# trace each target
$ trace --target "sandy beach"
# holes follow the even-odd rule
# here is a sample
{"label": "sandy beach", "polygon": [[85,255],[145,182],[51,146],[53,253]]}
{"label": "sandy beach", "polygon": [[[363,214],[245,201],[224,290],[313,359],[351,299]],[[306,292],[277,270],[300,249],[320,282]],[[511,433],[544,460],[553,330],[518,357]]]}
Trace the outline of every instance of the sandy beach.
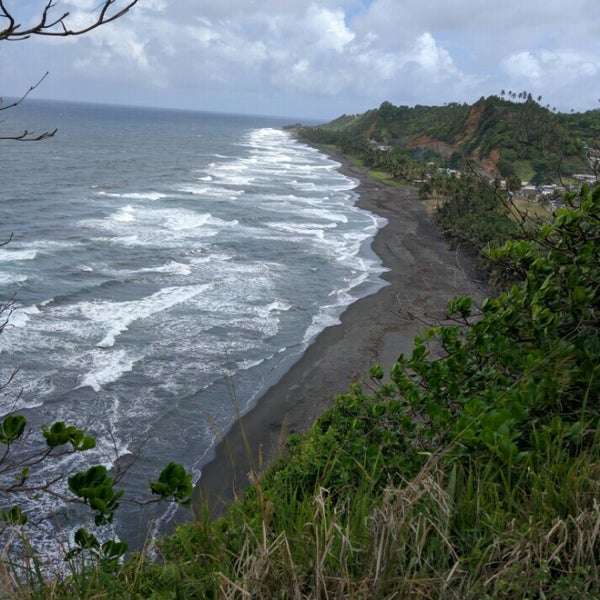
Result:
{"label": "sandy beach", "polygon": [[283,441],[288,433],[305,431],[326,408],[332,405],[335,396],[346,391],[351,383],[361,381],[373,365],[381,364],[387,373],[401,353],[410,354],[415,334],[423,327],[423,321],[431,322],[443,316],[447,301],[455,295],[469,295],[481,299],[485,294],[485,287],[477,278],[471,260],[465,254],[450,249],[443,237],[435,228],[415,189],[408,187],[392,187],[377,182],[365,171],[350,164],[343,156],[332,154],[333,158],[342,164],[341,171],[361,182],[355,190],[359,195],[358,206],[388,219],[388,223],[374,238],[372,247],[388,270],[382,277],[388,284],[377,293],[359,300],[346,309],[339,324],[325,329],[286,374],[260,398],[255,407],[240,419],[217,447],[214,459],[204,467],[198,489],[208,501],[213,517],[221,514],[224,505],[247,486],[251,460],[263,469],[281,450]]}

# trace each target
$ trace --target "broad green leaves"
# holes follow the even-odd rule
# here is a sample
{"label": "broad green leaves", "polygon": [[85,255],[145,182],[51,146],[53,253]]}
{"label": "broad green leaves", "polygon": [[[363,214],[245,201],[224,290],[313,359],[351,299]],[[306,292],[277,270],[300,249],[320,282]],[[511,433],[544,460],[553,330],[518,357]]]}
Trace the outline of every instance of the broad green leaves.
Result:
{"label": "broad green leaves", "polygon": [[150,488],[153,494],[159,495],[163,500],[171,497],[176,501],[183,506],[189,506],[193,490],[192,481],[192,475],[187,473],[181,464],[170,462],[162,471],[157,482],[150,482]]}
{"label": "broad green leaves", "polygon": [[8,445],[12,443],[19,438],[23,434],[26,424],[26,419],[20,415],[7,415],[0,423],[0,443]]}
{"label": "broad green leaves", "polygon": [[75,547],[68,552],[65,557],[67,561],[82,553],[87,551],[97,558],[100,563],[105,570],[113,570],[127,551],[128,547],[127,542],[119,542],[112,540],[107,541],[101,544],[95,536],[84,529],[80,527],[76,532],[74,536]]}
{"label": "broad green leaves", "polygon": [[68,478],[68,486],[70,491],[77,496],[81,498],[96,512],[95,519],[96,526],[112,522],[115,510],[119,507],[118,500],[124,494],[124,490],[115,491],[113,487],[113,478],[108,476],[106,467],[100,465],[92,467],[86,471],[78,473]]}
{"label": "broad green leaves", "polygon": [[56,422],[49,428],[45,425],[42,426],[43,434],[49,447],[55,447],[70,443],[75,451],[83,451],[91,449],[95,447],[96,443],[94,437],[86,436],[82,430],[78,429],[74,426],[66,426],[64,422]]}
{"label": "broad green leaves", "polygon": [[[25,453],[13,457],[12,443],[21,439],[29,443],[31,438],[23,436],[27,425],[25,417],[18,415],[7,415],[0,422],[0,443],[7,446],[0,460],[0,470],[11,477],[4,479],[0,485],[0,492],[8,499],[38,498],[46,494],[59,496],[68,501],[84,502],[94,511],[94,522],[96,526],[102,526],[113,522],[115,514],[125,493],[123,489],[115,489],[115,478],[104,465],[96,465],[67,477],[67,487],[73,498],[68,498],[60,488],[61,476],[46,480],[40,477],[38,470],[54,458],[71,453],[79,453],[91,450],[96,447],[96,440],[77,427],[58,421],[49,426],[43,424],[41,428],[45,446],[36,446],[33,440],[31,449],[25,447]],[[112,569],[126,552],[128,544],[112,540],[101,543],[92,533],[80,527],[74,538],[76,546],[65,556],[68,561],[83,552],[96,558],[103,567]],[[172,500],[184,506],[189,506],[193,490],[192,475],[187,473],[181,464],[171,463],[161,472],[158,482],[150,482],[152,492],[160,496],[158,500]],[[0,510],[0,522],[7,526],[25,526],[29,519],[18,503],[7,502]]]}

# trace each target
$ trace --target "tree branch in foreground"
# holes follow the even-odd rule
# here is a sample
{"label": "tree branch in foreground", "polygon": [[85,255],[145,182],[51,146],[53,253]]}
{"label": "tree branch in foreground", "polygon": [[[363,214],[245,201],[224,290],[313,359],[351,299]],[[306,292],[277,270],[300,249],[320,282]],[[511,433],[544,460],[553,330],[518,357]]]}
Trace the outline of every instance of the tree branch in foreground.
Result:
{"label": "tree branch in foreground", "polygon": [[81,27],[72,29],[67,22],[71,12],[56,13],[55,9],[57,3],[53,0],[47,0],[42,10],[42,14],[34,25],[29,27],[24,27],[18,22],[13,10],[8,8],[6,0],[0,0],[0,19],[5,19],[7,23],[5,28],[0,30],[0,40],[23,40],[35,35],[62,37],[82,35],[102,25],[113,21],[119,18],[129,11],[140,0],[104,0],[94,9],[92,18],[89,24]]}

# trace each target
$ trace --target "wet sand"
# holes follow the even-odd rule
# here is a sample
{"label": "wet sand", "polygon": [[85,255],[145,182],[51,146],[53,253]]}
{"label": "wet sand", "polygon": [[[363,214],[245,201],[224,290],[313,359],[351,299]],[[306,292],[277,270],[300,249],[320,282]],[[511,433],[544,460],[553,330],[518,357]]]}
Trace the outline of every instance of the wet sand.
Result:
{"label": "wet sand", "polygon": [[358,180],[359,206],[387,219],[388,223],[374,238],[372,247],[388,270],[382,277],[388,284],[377,293],[357,301],[346,309],[339,324],[325,329],[286,374],[260,398],[255,407],[238,421],[217,447],[214,459],[204,467],[197,489],[208,501],[213,517],[222,514],[224,506],[247,486],[252,462],[255,468],[265,468],[281,450],[286,434],[305,431],[326,408],[332,405],[335,396],[346,391],[351,383],[360,382],[374,364],[381,364],[387,373],[401,353],[410,354],[414,337],[422,328],[424,323],[442,317],[448,300],[455,295],[470,295],[481,299],[485,294],[484,285],[478,281],[470,257],[449,248],[442,235],[438,232],[414,188],[387,186],[376,181],[365,171],[352,165],[341,155],[329,154],[342,165],[340,171]]}

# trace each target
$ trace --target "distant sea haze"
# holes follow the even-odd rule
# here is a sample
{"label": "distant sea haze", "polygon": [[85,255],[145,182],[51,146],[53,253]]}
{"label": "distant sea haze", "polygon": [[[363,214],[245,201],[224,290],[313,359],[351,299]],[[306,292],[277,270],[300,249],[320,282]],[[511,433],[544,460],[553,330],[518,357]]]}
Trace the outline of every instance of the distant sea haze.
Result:
{"label": "distant sea haze", "polygon": [[[276,119],[45,102],[30,102],[6,115],[3,131],[58,129],[57,137],[38,143],[3,143],[2,238],[13,240],[0,250],[0,281],[3,301],[15,295],[17,305],[0,340],[2,381],[17,367],[19,372],[1,399],[3,412],[20,411],[35,425],[61,420],[78,425],[98,438],[98,449],[52,467],[66,473],[90,464],[114,464],[116,450],[124,459],[141,449],[140,455],[122,483],[130,496],[147,496],[148,483],[168,461],[181,462],[198,477],[215,444],[236,418],[235,402],[244,413],[268,386],[286,371],[322,329],[337,322],[347,304],[382,287],[380,262],[370,249],[370,242],[383,220],[356,207],[355,182],[337,171],[339,165],[318,151],[295,140]],[[165,509],[142,511],[125,503],[116,526],[118,536],[131,540],[144,535],[148,520],[161,516]],[[54,500],[36,504],[37,514],[63,514]],[[56,534],[50,526],[36,535],[40,543]]]}

